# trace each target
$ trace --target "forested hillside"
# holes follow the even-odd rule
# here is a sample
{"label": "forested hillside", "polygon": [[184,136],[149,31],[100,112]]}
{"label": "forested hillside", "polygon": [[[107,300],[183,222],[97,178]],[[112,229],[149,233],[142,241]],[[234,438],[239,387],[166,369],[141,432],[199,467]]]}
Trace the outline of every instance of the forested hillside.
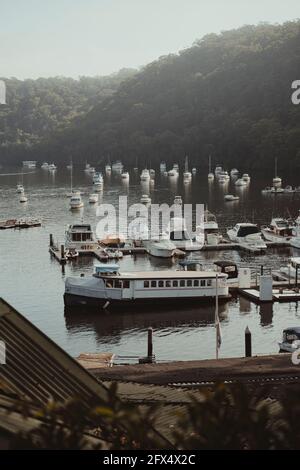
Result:
{"label": "forested hillside", "polygon": [[123,81],[131,77],[137,72],[133,69],[122,69],[117,73],[109,76],[99,77],[82,77],[78,80],[63,77],[41,78],[34,80],[29,79],[22,81],[15,78],[2,78],[6,85],[6,99],[7,105],[0,106],[0,160],[7,158],[15,159],[21,157],[24,150],[31,151],[47,137],[51,136],[56,131],[62,131],[75,123],[81,116],[85,116],[94,106],[113,94]]}
{"label": "forested hillside", "polygon": [[[190,162],[203,166],[207,164],[208,155],[212,154],[214,160],[225,164],[248,168],[273,166],[274,156],[278,157],[282,165],[300,168],[300,107],[291,103],[291,83],[300,77],[300,22],[290,22],[283,25],[269,25],[247,26],[217,35],[211,34],[195,42],[193,46],[179,53],[162,57],[147,66],[127,80],[121,83],[117,91],[104,98],[92,94],[92,99],[78,97],[78,105],[64,113],[59,126],[44,133],[45,138],[31,148],[30,155],[39,159],[66,160],[72,156],[75,161],[97,161],[120,158],[129,164],[139,160],[141,164],[154,163],[162,159],[170,161],[183,161],[185,154],[189,155]],[[72,101],[73,95],[65,83],[66,94]],[[16,152],[5,150],[11,159],[16,158]],[[34,108],[38,114],[41,108],[38,104]],[[3,144],[0,152],[4,158]],[[79,119],[71,120],[80,113]],[[10,131],[10,124],[4,134]]]}

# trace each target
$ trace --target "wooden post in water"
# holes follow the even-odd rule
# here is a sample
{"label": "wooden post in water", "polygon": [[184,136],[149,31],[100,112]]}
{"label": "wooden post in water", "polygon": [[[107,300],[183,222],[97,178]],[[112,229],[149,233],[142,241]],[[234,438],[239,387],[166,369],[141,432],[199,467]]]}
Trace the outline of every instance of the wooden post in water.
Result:
{"label": "wooden post in water", "polygon": [[252,355],[252,344],[251,333],[248,327],[248,325],[245,330],[245,357],[251,357]]}
{"label": "wooden post in water", "polygon": [[148,351],[147,356],[149,361],[152,362],[153,358],[153,331],[152,327],[149,327],[148,330]]}
{"label": "wooden post in water", "polygon": [[261,275],[265,274],[264,273],[264,267],[265,266],[261,265]]}
{"label": "wooden post in water", "polygon": [[61,261],[65,261],[65,253],[64,246],[62,243],[61,248]]}
{"label": "wooden post in water", "polygon": [[53,246],[53,234],[50,234],[50,238],[49,245],[52,249]]}

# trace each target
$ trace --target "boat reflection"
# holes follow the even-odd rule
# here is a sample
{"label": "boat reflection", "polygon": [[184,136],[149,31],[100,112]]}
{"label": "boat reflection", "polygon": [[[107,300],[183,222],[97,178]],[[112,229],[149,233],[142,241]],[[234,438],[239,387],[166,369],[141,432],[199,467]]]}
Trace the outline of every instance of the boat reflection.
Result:
{"label": "boat reflection", "polygon": [[[106,336],[108,342],[115,341],[125,332],[144,329],[151,326],[155,329],[165,329],[178,330],[183,327],[187,328],[203,327],[210,325],[214,325],[215,319],[215,308],[211,305],[204,304],[196,307],[187,307],[177,311],[172,307],[165,307],[160,310],[146,305],[142,312],[132,312],[132,306],[124,307],[121,313],[116,311],[84,309],[84,307],[75,309],[70,307],[65,307],[65,322],[67,330],[72,333],[77,333],[93,329],[97,337],[102,343]],[[219,315],[221,322],[228,317],[228,304],[220,304],[219,309]]]}

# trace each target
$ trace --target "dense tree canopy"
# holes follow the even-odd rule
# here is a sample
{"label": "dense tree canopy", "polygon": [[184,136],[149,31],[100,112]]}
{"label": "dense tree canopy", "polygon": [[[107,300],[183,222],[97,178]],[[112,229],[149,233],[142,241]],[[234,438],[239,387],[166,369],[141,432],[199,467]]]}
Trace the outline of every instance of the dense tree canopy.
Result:
{"label": "dense tree canopy", "polygon": [[[119,158],[128,163],[154,163],[163,159],[171,162],[180,161],[188,154],[191,162],[200,166],[207,165],[208,154],[212,154],[214,159],[228,165],[251,168],[273,165],[274,157],[278,157],[289,166],[300,165],[300,106],[291,104],[292,82],[300,78],[300,20],[279,25],[261,24],[257,26],[247,26],[218,35],[210,34],[195,42],[192,47],[179,53],[161,57],[124,81],[106,96],[90,78],[78,82],[76,94],[73,87],[69,88],[67,79],[62,79],[57,89],[54,81],[31,81],[25,85],[33,90],[39,86],[45,91],[22,98],[22,93],[18,93],[17,116],[11,110],[6,117],[6,128],[2,126],[0,158],[21,158],[14,146],[29,147],[29,155],[43,160],[55,155],[56,161],[69,159],[71,154],[75,161],[105,161],[109,155],[111,160]],[[20,126],[16,124],[20,112],[24,118]]]}

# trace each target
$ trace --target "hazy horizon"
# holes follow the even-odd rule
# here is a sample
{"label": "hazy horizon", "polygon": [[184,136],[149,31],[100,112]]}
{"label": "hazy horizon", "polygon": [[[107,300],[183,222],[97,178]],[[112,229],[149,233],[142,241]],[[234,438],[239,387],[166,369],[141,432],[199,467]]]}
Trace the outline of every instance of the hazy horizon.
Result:
{"label": "hazy horizon", "polygon": [[208,2],[197,0],[78,0],[56,0],[40,2],[36,0],[12,0],[8,3],[0,0],[0,76],[8,78],[13,77],[20,79],[45,77],[64,76],[77,79],[81,76],[103,76],[118,72],[121,68],[139,68],[163,55],[174,53],[191,46],[195,40],[207,34],[238,28],[246,24],[257,24],[261,22],[280,23],[297,20],[298,1],[288,0],[283,4],[276,5],[270,0],[254,0],[249,4],[245,4],[238,0],[212,0]]}

